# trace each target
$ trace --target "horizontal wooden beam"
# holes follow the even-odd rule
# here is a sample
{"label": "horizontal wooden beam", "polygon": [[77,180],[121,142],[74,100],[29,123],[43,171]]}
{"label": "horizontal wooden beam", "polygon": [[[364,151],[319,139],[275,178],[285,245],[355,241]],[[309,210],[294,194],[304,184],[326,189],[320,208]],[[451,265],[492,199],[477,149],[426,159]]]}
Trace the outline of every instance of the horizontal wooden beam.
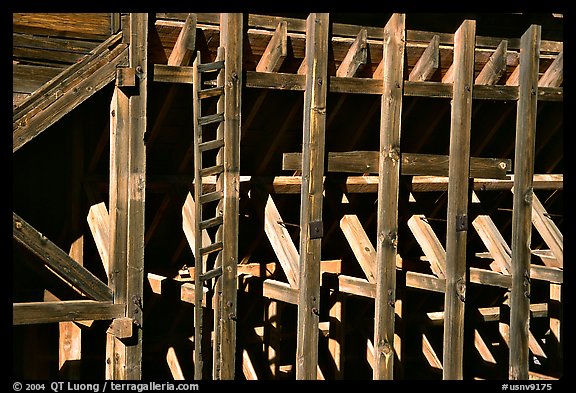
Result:
{"label": "horizontal wooden beam", "polygon": [[124,317],[125,309],[125,304],[114,304],[110,301],[74,300],[72,301],[41,302],[13,303],[13,325],[19,325],[60,322],[69,321],[96,320],[109,320]]}
{"label": "horizontal wooden beam", "polygon": [[[411,191],[415,192],[438,191],[446,191],[448,187],[448,176],[413,176]],[[514,184],[514,175],[512,174],[503,179],[474,179],[473,187],[475,191],[498,191],[511,190]],[[563,190],[563,174],[535,174],[533,177],[533,185],[534,189],[558,190]]]}
{"label": "horizontal wooden beam", "polygon": [[[379,156],[378,151],[353,151],[349,152],[328,152],[328,172],[336,172],[367,173],[378,174]],[[401,153],[401,175],[408,175],[444,176],[448,174],[449,157],[445,155],[439,155],[408,153]],[[474,158],[470,158],[470,178],[487,178],[506,179],[506,173],[511,167],[511,160],[507,159],[485,158]],[[283,153],[282,170],[298,170],[301,166],[302,153]]]}
{"label": "horizontal wooden beam", "polygon": [[103,301],[110,301],[113,299],[112,290],[105,284],[84,267],[72,259],[69,255],[48,239],[15,213],[13,213],[13,238],[37,256],[45,263],[60,277],[67,283],[94,300]]}

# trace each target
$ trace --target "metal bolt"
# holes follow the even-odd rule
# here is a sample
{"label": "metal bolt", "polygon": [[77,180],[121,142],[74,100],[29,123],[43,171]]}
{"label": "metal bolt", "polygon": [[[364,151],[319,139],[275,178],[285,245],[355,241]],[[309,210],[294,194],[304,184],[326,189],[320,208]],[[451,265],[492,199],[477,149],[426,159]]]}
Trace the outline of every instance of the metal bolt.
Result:
{"label": "metal bolt", "polygon": [[506,169],[507,165],[506,162],[502,161],[497,165],[503,170]]}
{"label": "metal bolt", "polygon": [[315,307],[313,307],[311,311],[312,311],[312,313],[319,316],[319,310]]}
{"label": "metal bolt", "polygon": [[138,65],[135,70],[136,70],[136,72],[140,74],[141,73],[143,72],[143,67],[140,65]]}
{"label": "metal bolt", "polygon": [[17,229],[21,229],[22,227],[22,223],[18,221],[16,221],[15,225]]}

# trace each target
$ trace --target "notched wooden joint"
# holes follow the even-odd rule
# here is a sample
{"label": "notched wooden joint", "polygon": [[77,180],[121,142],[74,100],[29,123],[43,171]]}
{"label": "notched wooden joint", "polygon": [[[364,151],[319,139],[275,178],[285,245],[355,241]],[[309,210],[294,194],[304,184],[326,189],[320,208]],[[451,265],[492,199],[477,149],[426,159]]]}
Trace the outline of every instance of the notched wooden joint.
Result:
{"label": "notched wooden joint", "polygon": [[130,318],[126,317],[120,317],[122,318],[117,318],[113,320],[107,330],[107,334],[110,334],[114,336],[119,339],[132,337],[133,331],[134,320]]}
{"label": "notched wooden joint", "polygon": [[136,87],[136,77],[137,69],[130,67],[118,67],[116,70],[116,86],[121,87]]}

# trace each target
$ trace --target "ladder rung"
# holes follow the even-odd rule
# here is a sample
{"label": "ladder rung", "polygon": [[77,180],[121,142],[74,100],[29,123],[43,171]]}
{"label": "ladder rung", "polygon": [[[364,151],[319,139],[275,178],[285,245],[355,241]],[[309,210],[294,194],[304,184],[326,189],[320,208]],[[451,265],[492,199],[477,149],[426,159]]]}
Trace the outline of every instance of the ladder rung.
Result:
{"label": "ladder rung", "polygon": [[224,68],[224,60],[219,60],[221,61],[209,62],[211,63],[198,64],[197,68],[199,73],[200,72],[205,72],[216,71],[221,69]]}
{"label": "ladder rung", "polygon": [[201,126],[224,121],[224,117],[223,113],[217,113],[215,114],[209,115],[198,118],[198,125],[200,125]]}
{"label": "ladder rung", "polygon": [[203,177],[218,174],[222,173],[224,169],[222,164],[218,165],[206,168],[200,170],[200,176]]}
{"label": "ladder rung", "polygon": [[223,221],[222,216],[218,216],[204,221],[199,222],[200,229],[204,229],[221,225]]}
{"label": "ladder rung", "polygon": [[224,90],[223,86],[219,86],[217,87],[209,88],[201,90],[198,91],[198,98],[200,99],[204,99],[206,98],[219,96],[223,94]]}
{"label": "ladder rung", "polygon": [[221,266],[218,267],[206,272],[206,273],[200,275],[200,280],[202,281],[206,281],[211,279],[212,278],[216,277],[221,276],[223,271]]}
{"label": "ladder rung", "polygon": [[201,195],[199,199],[202,204],[222,199],[223,195],[223,191],[222,190],[219,190],[212,192],[202,195]]}
{"label": "ladder rung", "polygon": [[211,150],[220,148],[224,146],[224,140],[222,139],[218,139],[214,140],[205,142],[199,144],[199,148],[201,152],[208,151],[206,150]]}
{"label": "ladder rung", "polygon": [[199,253],[202,255],[208,254],[219,251],[223,249],[223,243],[221,242],[217,242],[203,248],[200,248]]}

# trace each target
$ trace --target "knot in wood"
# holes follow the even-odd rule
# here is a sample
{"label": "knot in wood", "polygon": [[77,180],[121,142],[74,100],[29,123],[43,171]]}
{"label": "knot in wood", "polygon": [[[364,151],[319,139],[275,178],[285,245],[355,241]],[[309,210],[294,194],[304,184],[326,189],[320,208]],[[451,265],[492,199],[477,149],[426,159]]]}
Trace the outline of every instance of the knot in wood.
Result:
{"label": "knot in wood", "polygon": [[392,352],[392,347],[387,341],[383,342],[379,345],[379,351],[381,354],[388,355]]}
{"label": "knot in wood", "polygon": [[533,193],[532,189],[529,189],[525,194],[523,199],[526,204],[531,204],[532,202],[533,197]]}
{"label": "knot in wood", "polygon": [[465,280],[463,278],[459,278],[456,283],[455,289],[458,297],[460,301],[465,302],[465,298],[466,286]]}

